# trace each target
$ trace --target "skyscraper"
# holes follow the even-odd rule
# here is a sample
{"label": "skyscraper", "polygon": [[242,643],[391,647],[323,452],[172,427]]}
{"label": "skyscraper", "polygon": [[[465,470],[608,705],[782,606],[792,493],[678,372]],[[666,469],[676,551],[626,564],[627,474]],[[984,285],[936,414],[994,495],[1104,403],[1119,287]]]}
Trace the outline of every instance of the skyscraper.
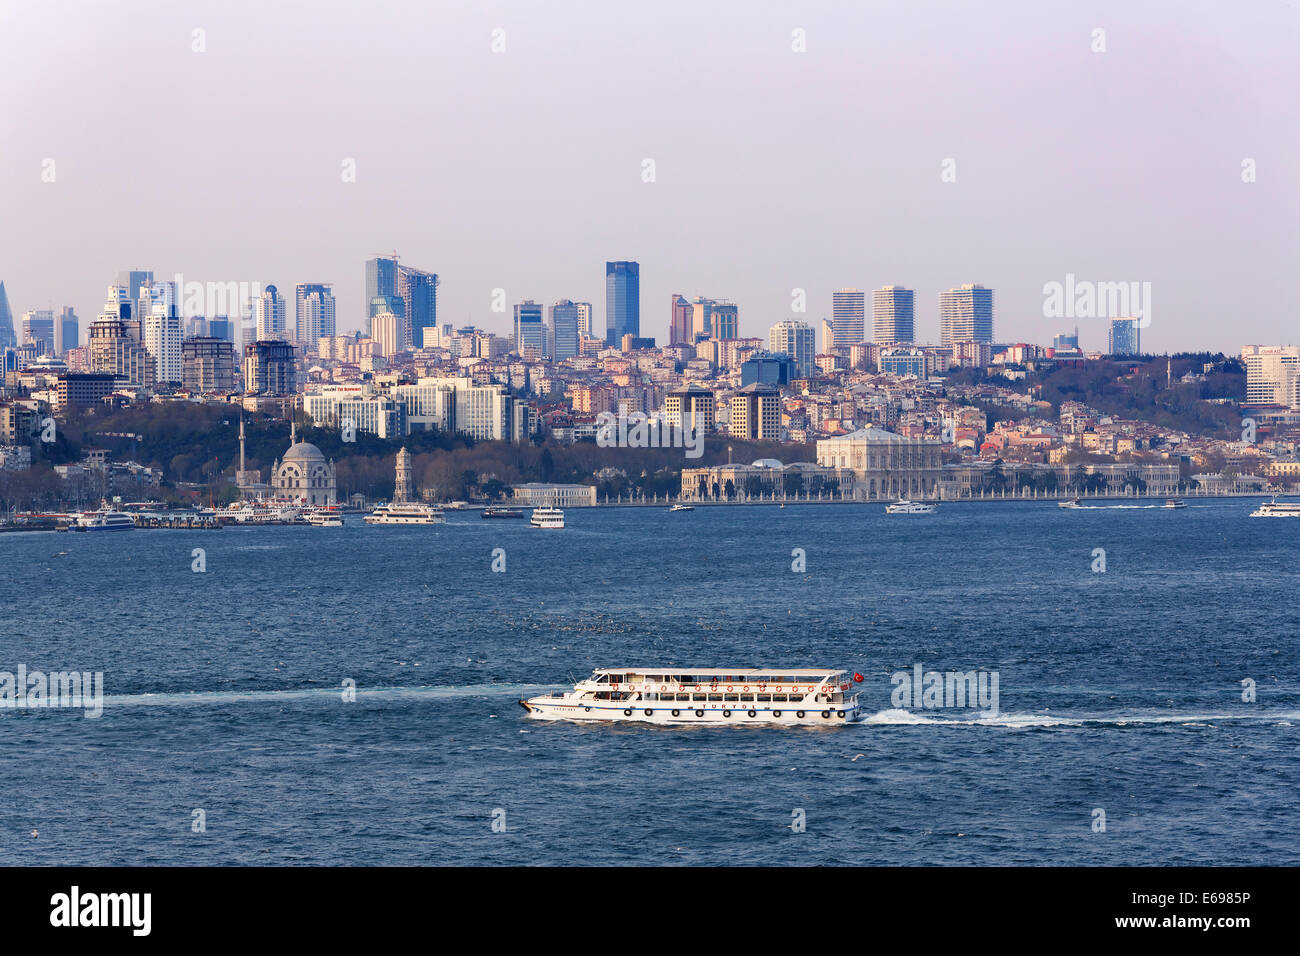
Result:
{"label": "skyscraper", "polygon": [[365,288],[366,302],[370,303],[379,296],[397,296],[397,260],[395,256],[393,258],[381,257],[372,258],[366,262],[366,283]]}
{"label": "skyscraper", "polygon": [[710,334],[713,339],[733,339],[738,337],[738,307],[733,303],[724,301],[713,304],[710,314]]}
{"label": "skyscraper", "polygon": [[1129,317],[1116,317],[1109,320],[1109,354],[1115,356],[1140,354],[1140,328],[1138,319]]}
{"label": "skyscraper", "polygon": [[880,344],[903,343],[914,342],[914,291],[895,285],[890,285],[873,291],[873,337],[875,342]]}
{"label": "skyscraper", "polygon": [[256,339],[259,341],[286,340],[289,334],[285,299],[279,296],[277,286],[267,285],[261,295],[254,300],[254,316]]}
{"label": "skyscraper", "polygon": [[673,294],[671,308],[669,345],[690,344],[693,340],[691,332],[692,326],[693,309],[691,303],[683,296],[679,294]]}
{"label": "skyscraper", "polygon": [[942,346],[960,342],[976,342],[991,343],[993,339],[993,290],[978,284],[965,284],[957,288],[950,289],[940,294],[940,333]]}
{"label": "skyscraper", "polygon": [[771,352],[790,356],[794,361],[799,377],[809,376],[813,373],[815,356],[815,331],[807,323],[788,318],[778,323],[769,329],[769,348]]}
{"label": "skyscraper", "polygon": [[296,285],[295,302],[295,338],[302,343],[308,343],[314,346],[321,337],[334,337],[336,326],[336,303],[332,291],[332,283],[300,283]]}
{"label": "skyscraper", "polygon": [[181,320],[173,307],[159,306],[144,319],[144,347],[154,359],[157,382],[179,383],[183,382],[182,337]]}
{"label": "skyscraper", "polygon": [[153,283],[153,271],[135,270],[125,270],[119,272],[116,284],[125,290],[127,299],[137,311],[142,287]]}
{"label": "skyscraper", "polygon": [[553,361],[560,361],[577,356],[579,352],[580,320],[578,305],[567,299],[557,301],[551,308],[551,324],[554,341],[551,357]]}
{"label": "skyscraper", "polygon": [[71,349],[79,346],[79,320],[72,307],[64,307],[55,322],[55,353],[61,355]]}
{"label": "skyscraper", "polygon": [[543,324],[543,307],[531,299],[514,305],[515,350],[521,357],[539,359],[546,357],[547,351],[545,330]]}
{"label": "skyscraper", "polygon": [[[400,264],[396,252],[390,257],[376,257],[366,261],[366,299],[369,318],[383,311],[391,312],[401,318],[407,348],[423,348],[423,329],[437,325],[437,289],[439,282],[436,274]],[[400,307],[395,305],[395,300],[402,303]]]}
{"label": "skyscraper", "polygon": [[640,337],[639,312],[639,263],[632,261],[606,261],[606,345],[619,347],[625,334]]}
{"label": "skyscraper", "polygon": [[371,337],[375,342],[379,354],[388,357],[408,349],[409,345],[405,339],[405,326],[401,317],[392,312],[384,311],[371,318]]}
{"label": "skyscraper", "polygon": [[698,295],[691,304],[692,311],[689,342],[694,343],[709,338],[712,334],[713,323],[712,316],[712,309],[715,304],[714,300],[703,297]]}
{"label": "skyscraper", "polygon": [[578,311],[579,328],[578,329],[580,338],[592,336],[592,327],[594,311],[592,303],[586,302],[579,302],[574,304]]}
{"label": "skyscraper", "polygon": [[865,340],[865,295],[861,290],[845,288],[833,293],[833,306],[832,321],[833,343],[824,343],[824,349],[847,349]]}
{"label": "skyscraper", "polygon": [[0,279],[0,348],[12,347],[18,345],[13,322],[13,318],[3,281]]}
{"label": "skyscraper", "polygon": [[1264,346],[1250,345],[1243,348],[1241,356],[1247,372],[1246,393],[1246,403],[1252,405],[1277,405],[1300,410],[1300,346]]}
{"label": "skyscraper", "polygon": [[54,314],[52,310],[35,310],[24,313],[21,325],[20,344],[32,344],[38,346],[39,354],[46,355],[52,355],[55,351],[55,325]]}
{"label": "skyscraper", "polygon": [[436,274],[399,264],[397,274],[397,294],[405,304],[404,317],[408,347],[414,349],[423,348],[423,329],[437,325],[437,288],[439,281]]}

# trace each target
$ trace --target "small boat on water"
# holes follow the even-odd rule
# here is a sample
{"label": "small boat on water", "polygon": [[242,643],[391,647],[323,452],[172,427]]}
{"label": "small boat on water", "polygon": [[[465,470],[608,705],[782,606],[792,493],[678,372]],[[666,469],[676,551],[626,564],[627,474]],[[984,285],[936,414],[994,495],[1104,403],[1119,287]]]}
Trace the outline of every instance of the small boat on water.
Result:
{"label": "small boat on water", "polygon": [[936,505],[923,502],[915,502],[904,498],[887,505],[886,514],[933,514],[936,510]]}
{"label": "small boat on water", "polygon": [[668,510],[671,512],[690,512],[696,509],[692,506],[679,503],[674,503]]}
{"label": "small boat on water", "polygon": [[1068,501],[1064,501],[1058,502],[1058,507],[1064,509],[1078,509],[1082,508],[1080,499],[1076,498]]}
{"label": "small boat on water", "polygon": [[523,519],[525,516],[524,510],[515,508],[490,506],[484,509],[480,516],[484,519]]}
{"label": "small boat on water", "polygon": [[1300,502],[1278,502],[1275,495],[1271,501],[1262,503],[1259,508],[1250,513],[1250,517],[1300,517]]}
{"label": "small boat on water", "polygon": [[[519,700],[531,719],[612,722],[635,721],[666,725],[705,724],[724,726],[767,725],[836,727],[860,720],[864,715],[847,670],[820,669],[652,668],[599,668],[571,690]],[[852,681],[861,681],[861,675],[853,674]]]}
{"label": "small boat on water", "polygon": [[563,510],[556,507],[545,506],[533,509],[530,519],[531,525],[536,528],[561,529],[565,527]]}
{"label": "small boat on water", "polygon": [[440,508],[421,503],[393,503],[378,506],[363,519],[365,523],[375,525],[432,525],[445,523],[445,515]]}
{"label": "small boat on water", "polygon": [[1182,509],[1187,507],[1186,503],[1180,499],[1175,498],[1171,498],[1166,500],[1162,507],[1168,509]]}

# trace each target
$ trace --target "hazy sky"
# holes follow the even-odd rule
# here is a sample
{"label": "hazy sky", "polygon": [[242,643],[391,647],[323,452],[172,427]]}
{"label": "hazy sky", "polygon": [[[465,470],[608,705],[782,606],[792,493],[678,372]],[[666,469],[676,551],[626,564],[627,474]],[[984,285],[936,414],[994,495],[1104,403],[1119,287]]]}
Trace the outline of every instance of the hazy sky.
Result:
{"label": "hazy sky", "polygon": [[[365,258],[384,251],[440,274],[439,319],[506,332],[510,317],[491,311],[492,289],[505,288],[508,301],[592,300],[603,326],[605,259],[641,262],[642,332],[666,341],[671,293],[735,299],[744,336],[793,315],[819,326],[837,288],[901,284],[916,290],[917,338],[938,341],[938,292],[967,281],[995,288],[995,338],[1044,342],[1070,321],[1043,317],[1043,284],[1066,279],[1151,282],[1152,304],[1144,351],[1300,341],[1292,305],[1300,240],[1299,5],[1294,2],[796,2],[357,2],[0,2],[0,269],[14,312],[72,304],[87,324],[119,269],[138,268],[199,281],[273,283],[290,294],[298,281],[334,282],[341,332],[362,325]],[[1104,347],[1104,320],[1080,319],[1083,347]],[[807,314],[791,313],[793,288],[807,289]],[[341,181],[346,158],[356,161],[356,182]],[[1256,182],[1243,182],[1242,160],[1254,160]],[[806,31],[806,53],[793,52],[795,29]],[[943,161],[953,159],[957,181],[942,182]],[[1105,53],[1093,52],[1095,28],[1105,29]],[[655,182],[643,182],[644,159],[654,160]],[[203,29],[206,52],[193,52],[195,28]],[[41,181],[45,160],[54,159],[54,182]],[[492,52],[495,29],[504,30],[504,52]]]}

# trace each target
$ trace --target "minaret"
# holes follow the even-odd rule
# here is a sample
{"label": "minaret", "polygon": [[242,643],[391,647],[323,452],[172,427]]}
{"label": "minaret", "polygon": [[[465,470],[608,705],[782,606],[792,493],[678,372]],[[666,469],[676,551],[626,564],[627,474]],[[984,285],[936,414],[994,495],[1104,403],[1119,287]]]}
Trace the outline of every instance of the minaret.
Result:
{"label": "minaret", "polygon": [[241,413],[240,422],[239,438],[240,450],[240,459],[239,472],[242,474],[245,470],[245,422]]}
{"label": "minaret", "polygon": [[291,417],[291,448],[296,442],[296,419]]}

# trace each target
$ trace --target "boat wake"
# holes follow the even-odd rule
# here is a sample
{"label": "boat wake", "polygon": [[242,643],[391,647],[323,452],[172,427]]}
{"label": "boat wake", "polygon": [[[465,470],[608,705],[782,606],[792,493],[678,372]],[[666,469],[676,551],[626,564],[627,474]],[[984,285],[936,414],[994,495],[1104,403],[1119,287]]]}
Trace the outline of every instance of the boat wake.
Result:
{"label": "boat wake", "polygon": [[863,719],[859,724],[866,726],[895,725],[1025,728],[1076,727],[1116,727],[1172,724],[1207,727],[1222,721],[1270,721],[1284,726],[1300,719],[1300,712],[1264,712],[1252,714],[1218,714],[1196,713],[1170,714],[1117,714],[1060,716],[1056,715],[1004,713],[996,716],[944,717],[898,709],[879,711]]}
{"label": "boat wake", "polygon": [[[235,691],[209,691],[107,695],[103,698],[105,710],[130,707],[207,706],[224,706],[249,703],[283,703],[293,701],[339,701],[345,688],[338,686],[288,689]],[[469,697],[515,697],[552,691],[555,685],[513,684],[488,684],[445,686],[357,687],[355,691],[358,702],[373,700],[433,700]]]}

